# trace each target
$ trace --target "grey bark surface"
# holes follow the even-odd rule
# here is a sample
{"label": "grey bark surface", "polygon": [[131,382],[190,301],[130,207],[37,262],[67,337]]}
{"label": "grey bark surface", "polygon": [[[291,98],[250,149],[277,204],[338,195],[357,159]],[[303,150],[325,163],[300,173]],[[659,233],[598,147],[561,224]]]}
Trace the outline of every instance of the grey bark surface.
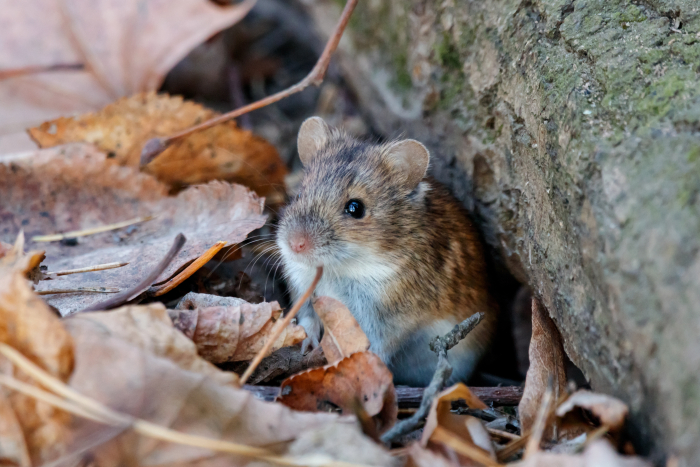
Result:
{"label": "grey bark surface", "polygon": [[[568,356],[582,369],[594,389],[614,394],[630,404],[637,447],[656,457],[678,454],[682,465],[695,464],[700,456],[700,119],[700,3],[695,0],[645,0],[635,3],[619,0],[440,0],[368,0],[360,2],[338,55],[340,66],[376,129],[388,137],[404,135],[424,141],[432,153],[432,170],[480,219],[490,245],[498,250],[509,270],[539,296],[561,332]],[[328,33],[344,1],[306,0],[322,36]]]}

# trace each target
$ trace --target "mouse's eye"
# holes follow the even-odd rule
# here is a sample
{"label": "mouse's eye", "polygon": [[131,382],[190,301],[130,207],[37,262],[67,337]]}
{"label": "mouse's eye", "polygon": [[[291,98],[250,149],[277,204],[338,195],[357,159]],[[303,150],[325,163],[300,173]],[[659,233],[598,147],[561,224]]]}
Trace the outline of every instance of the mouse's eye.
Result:
{"label": "mouse's eye", "polygon": [[355,199],[350,199],[345,206],[345,212],[355,219],[359,219],[363,217],[365,213],[365,208],[363,203],[359,200]]}

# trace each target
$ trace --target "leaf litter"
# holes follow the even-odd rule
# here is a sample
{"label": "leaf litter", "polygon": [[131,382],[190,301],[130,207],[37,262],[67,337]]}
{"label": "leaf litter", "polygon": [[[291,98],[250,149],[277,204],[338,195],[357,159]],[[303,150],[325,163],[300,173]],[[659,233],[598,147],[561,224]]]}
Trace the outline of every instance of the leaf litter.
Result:
{"label": "leaf litter", "polygon": [[[543,306],[533,300],[533,332],[529,350],[531,362],[519,411],[487,406],[463,383],[439,392],[446,379],[436,377],[438,394],[429,403],[425,427],[393,443],[380,443],[380,438],[398,419],[397,391],[387,366],[368,349],[369,342],[345,305],[329,297],[316,297],[313,304],[326,329],[320,349],[301,359],[298,344],[305,336],[302,328],[289,321],[314,288],[284,317],[277,302],[252,304],[235,298],[193,293],[167,303],[131,304],[106,312],[74,313],[103,299],[93,293],[51,294],[43,300],[36,293],[92,287],[129,291],[161,262],[164,269],[140,301],[170,292],[185,278],[220,252],[235,258],[232,248],[265,223],[263,195],[272,205],[283,201],[285,168],[271,145],[228,122],[199,132],[181,131],[218,115],[197,104],[153,92],[174,59],[225,23],[237,21],[253,5],[251,0],[221,10],[217,21],[211,21],[208,2],[189,0],[169,9],[167,18],[187,17],[179,29],[159,23],[154,16],[166,3],[155,2],[145,11],[134,11],[134,0],[113,5],[101,0],[88,5],[42,0],[47,11],[62,11],[66,24],[41,24],[49,17],[22,5],[19,24],[45,27],[53,48],[38,43],[34,62],[23,62],[13,44],[0,58],[12,57],[0,93],[21,129],[52,118],[29,132],[42,149],[0,158],[0,407],[0,463],[27,466],[56,461],[100,465],[409,465],[420,466],[499,465],[586,466],[644,466],[647,462],[617,453],[628,409],[625,404],[609,396],[583,391],[567,395],[562,340]],[[240,385],[281,354],[291,362],[277,402],[264,402]],[[320,80],[355,2],[351,0],[321,60],[303,83],[247,107],[257,108]],[[148,139],[160,137],[168,142],[166,150],[142,169],[140,149]],[[24,253],[26,237],[69,232],[54,243],[29,242],[32,251]],[[213,364],[252,361],[242,378]],[[138,45],[154,40],[151,36],[171,39],[172,51],[157,45],[146,51]],[[296,373],[302,360],[331,363]],[[285,375],[284,365],[271,365],[265,374]],[[123,54],[125,44],[134,47],[133,59],[118,60]],[[8,133],[5,112],[0,110],[0,135]],[[181,250],[173,249],[173,238],[188,237]],[[17,11],[7,9],[0,17],[3,26]],[[0,33],[21,36],[27,33],[17,28]],[[162,261],[167,250],[175,251],[172,261]],[[56,84],[37,94],[37,85]],[[88,269],[78,274],[58,274],[75,269]],[[64,115],[98,110],[104,109],[72,118]],[[76,37],[66,42],[66,31]]]}

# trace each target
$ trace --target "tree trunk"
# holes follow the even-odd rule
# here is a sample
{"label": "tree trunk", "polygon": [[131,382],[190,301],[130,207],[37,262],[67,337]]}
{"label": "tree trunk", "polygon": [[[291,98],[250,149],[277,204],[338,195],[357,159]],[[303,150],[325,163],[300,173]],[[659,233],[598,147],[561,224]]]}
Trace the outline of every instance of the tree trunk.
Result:
{"label": "tree trunk", "polygon": [[[672,453],[693,464],[700,456],[700,50],[700,4],[695,0],[642,0],[636,4],[621,0],[362,0],[337,56],[344,74],[377,130],[389,137],[404,134],[422,141],[431,149],[434,175],[449,186],[481,218],[489,243],[499,251],[509,270],[539,296],[562,334],[566,351],[597,390],[617,395],[631,405],[634,434],[640,450],[658,459]],[[306,0],[320,30],[327,36],[344,1]]]}

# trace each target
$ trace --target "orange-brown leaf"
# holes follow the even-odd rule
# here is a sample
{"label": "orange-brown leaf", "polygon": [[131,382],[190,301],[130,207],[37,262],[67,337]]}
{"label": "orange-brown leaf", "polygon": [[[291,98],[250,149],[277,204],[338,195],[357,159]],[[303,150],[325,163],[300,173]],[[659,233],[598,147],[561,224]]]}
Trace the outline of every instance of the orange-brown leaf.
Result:
{"label": "orange-brown leaf", "polygon": [[601,425],[605,425],[612,431],[617,431],[621,429],[624,423],[628,413],[628,408],[626,404],[617,398],[607,395],[584,390],[580,390],[573,394],[562,404],[556,409],[556,415],[562,417],[576,408],[581,408],[590,411],[599,421]]}
{"label": "orange-brown leaf", "polygon": [[367,415],[374,418],[378,432],[380,433],[391,427],[396,419],[398,410],[395,389],[393,383],[393,376],[378,356],[370,352],[358,352],[333,364],[305,371],[286,379],[281,386],[281,394],[277,401],[297,410],[308,411],[338,411],[343,414],[355,414],[358,403]]}
{"label": "orange-brown leaf", "polygon": [[[533,297],[532,304],[532,334],[529,351],[530,366],[527,373],[523,396],[519,405],[520,422],[522,430],[526,433],[531,430],[535,422],[542,398],[551,379],[553,386],[553,398],[556,402],[566,389],[565,355],[559,331],[547,312],[537,299]],[[544,433],[543,439],[552,441],[555,431],[554,425],[550,424]]]}
{"label": "orange-brown leaf", "polygon": [[[234,121],[230,121],[191,135],[175,142],[146,167],[146,171],[171,187],[178,187],[208,182],[212,180],[225,180],[246,185],[273,204],[283,202],[286,168],[272,145],[248,131],[239,129]],[[49,147],[72,142],[88,142],[94,144],[110,156],[110,160],[121,165],[139,168],[141,148],[149,138],[168,136],[219,114],[213,111],[177,96],[159,95],[151,92],[120,99],[97,112],[69,118],[62,117],[27,130],[40,147]]]}
{"label": "orange-brown leaf", "polygon": [[319,297],[312,302],[315,311],[322,321],[324,326],[324,334],[320,344],[329,363],[334,363],[356,352],[362,352],[368,350],[370,345],[369,341],[352,314],[347,307],[337,300],[330,297]]}

